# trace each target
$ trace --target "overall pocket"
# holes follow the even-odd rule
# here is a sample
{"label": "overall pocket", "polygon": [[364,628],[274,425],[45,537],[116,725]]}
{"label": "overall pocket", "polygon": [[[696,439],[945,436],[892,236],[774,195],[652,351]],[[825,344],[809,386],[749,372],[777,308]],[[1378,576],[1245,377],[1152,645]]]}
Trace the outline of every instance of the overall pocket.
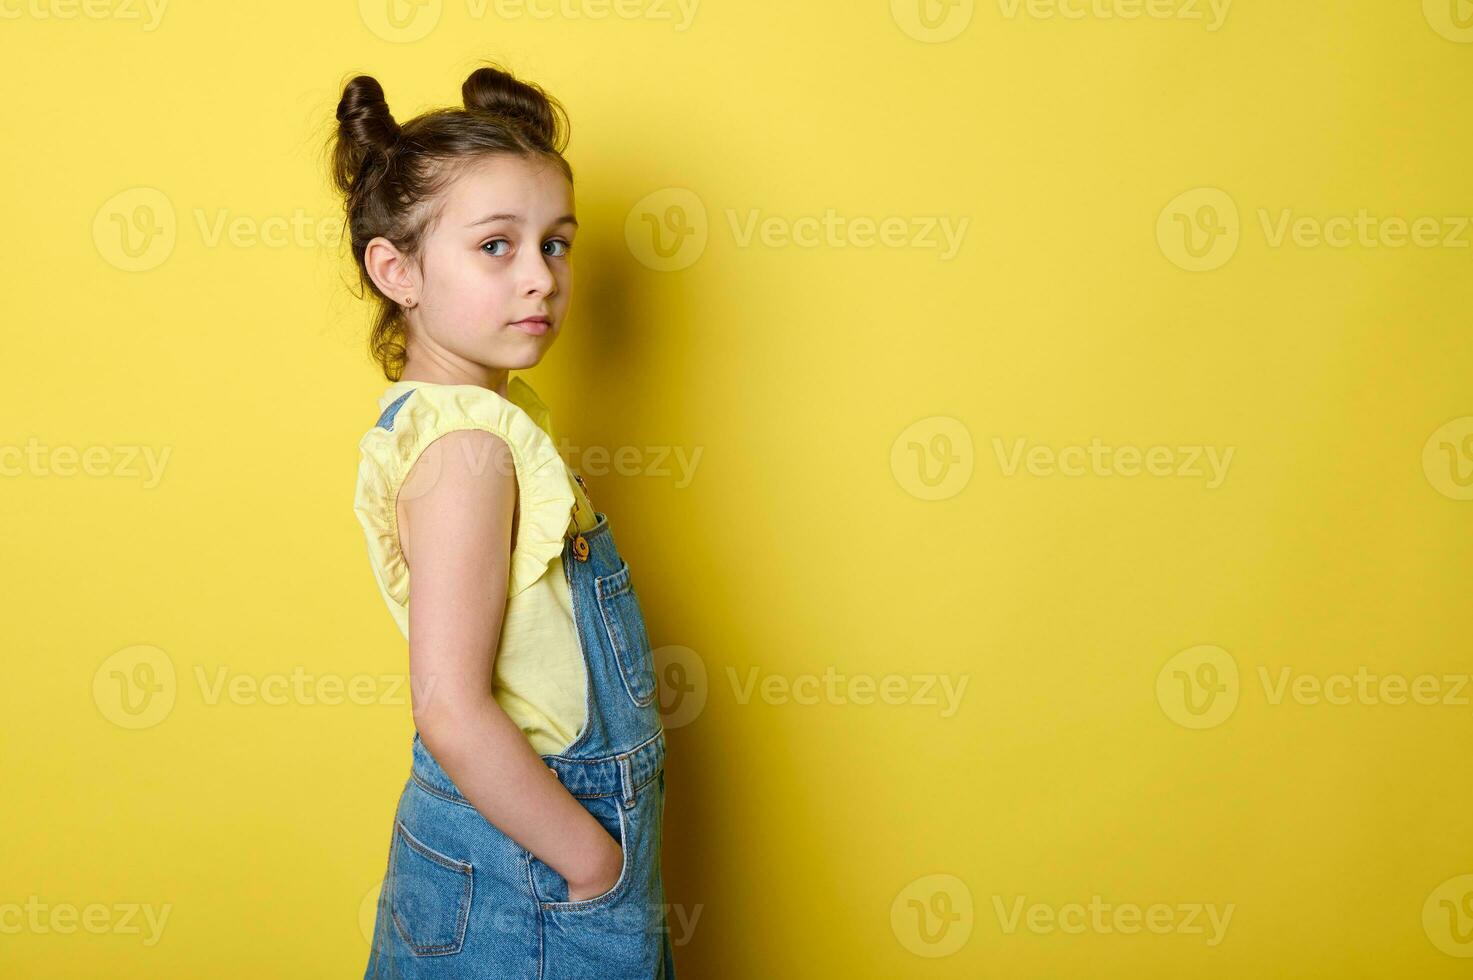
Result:
{"label": "overall pocket", "polygon": [[560,873],[534,856],[530,860],[533,889],[542,908],[562,912],[577,912],[594,910],[615,902],[625,891],[632,874],[630,849],[633,843],[624,807],[613,797],[596,797],[580,801],[620,845],[622,853],[622,862],[619,876],[614,884],[604,893],[577,901],[568,901],[568,882]]}
{"label": "overall pocket", "polygon": [[413,836],[397,818],[387,888],[390,912],[401,938],[416,957],[459,953],[464,943],[469,918],[473,884],[473,865],[434,850]]}
{"label": "overall pocket", "polygon": [[619,569],[605,576],[597,577],[594,582],[600,613],[627,692],[636,706],[643,707],[650,705],[656,697],[657,687],[652,654],[639,601],[632,585],[629,565],[622,558]]}

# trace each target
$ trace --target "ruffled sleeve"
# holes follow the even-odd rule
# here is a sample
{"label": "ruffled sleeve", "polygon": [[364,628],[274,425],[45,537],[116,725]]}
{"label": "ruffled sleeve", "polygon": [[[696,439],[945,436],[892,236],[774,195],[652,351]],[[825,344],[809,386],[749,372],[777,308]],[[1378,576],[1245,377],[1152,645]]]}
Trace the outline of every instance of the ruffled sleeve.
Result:
{"label": "ruffled sleeve", "polygon": [[550,409],[526,380],[521,375],[513,375],[508,383],[508,397],[514,404],[523,409],[545,434],[555,442],[557,437],[553,427]]}
{"label": "ruffled sleeve", "polygon": [[515,596],[537,581],[562,550],[574,503],[569,474],[550,437],[520,406],[480,386],[424,384],[407,391],[359,441],[360,461],[354,509],[364,529],[374,571],[386,599],[407,610],[409,572],[398,542],[396,502],[401,487],[420,454],[438,437],[456,430],[481,429],[499,436],[508,446],[514,461],[519,495],[517,537],[509,568],[509,596]]}

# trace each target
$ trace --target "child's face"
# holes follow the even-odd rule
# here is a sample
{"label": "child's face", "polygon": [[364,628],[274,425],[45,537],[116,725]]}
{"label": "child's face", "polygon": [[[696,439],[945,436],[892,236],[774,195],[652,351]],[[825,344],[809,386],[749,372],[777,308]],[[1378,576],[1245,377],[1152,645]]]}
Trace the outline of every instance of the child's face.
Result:
{"label": "child's face", "polygon": [[[573,190],[557,165],[513,156],[492,156],[468,166],[446,189],[443,213],[422,244],[420,301],[414,311],[414,340],[432,347],[434,361],[463,360],[485,368],[510,370],[535,366],[558,336],[571,297],[572,271],[569,252],[575,233]],[[545,326],[515,322],[543,314],[551,320]]]}

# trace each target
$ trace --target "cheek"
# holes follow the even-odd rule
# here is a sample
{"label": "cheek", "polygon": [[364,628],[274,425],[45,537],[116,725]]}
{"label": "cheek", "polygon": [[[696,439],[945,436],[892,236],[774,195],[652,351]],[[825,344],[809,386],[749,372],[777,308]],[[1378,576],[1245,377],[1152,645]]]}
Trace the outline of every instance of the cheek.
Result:
{"label": "cheek", "polygon": [[440,263],[433,285],[438,287],[438,293],[442,298],[442,307],[475,313],[498,309],[507,302],[511,294],[511,287],[505,275],[488,259],[482,258],[472,252],[467,255],[455,257]]}

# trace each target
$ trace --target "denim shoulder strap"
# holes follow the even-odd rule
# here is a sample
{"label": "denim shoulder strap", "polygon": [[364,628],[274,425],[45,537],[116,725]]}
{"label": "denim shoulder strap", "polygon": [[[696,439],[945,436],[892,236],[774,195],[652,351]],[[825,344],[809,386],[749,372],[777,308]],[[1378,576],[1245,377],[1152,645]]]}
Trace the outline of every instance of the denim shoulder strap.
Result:
{"label": "denim shoulder strap", "polygon": [[409,389],[387,406],[386,405],[375,426],[392,432],[395,417],[402,406],[416,389]]}

